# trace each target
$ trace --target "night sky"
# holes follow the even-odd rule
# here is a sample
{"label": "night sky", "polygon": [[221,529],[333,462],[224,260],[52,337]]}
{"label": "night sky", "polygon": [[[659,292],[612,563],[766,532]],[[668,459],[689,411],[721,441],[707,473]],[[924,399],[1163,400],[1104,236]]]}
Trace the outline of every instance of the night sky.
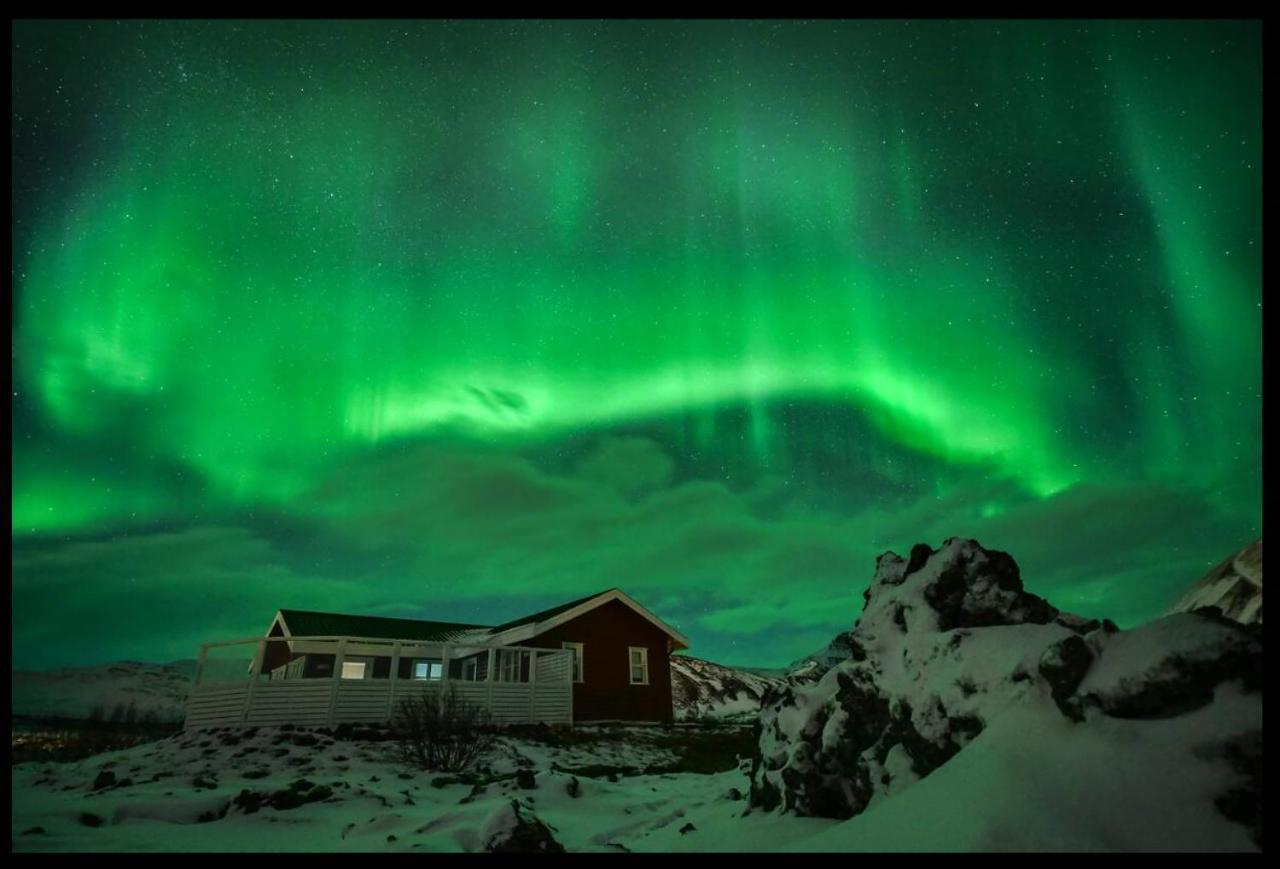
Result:
{"label": "night sky", "polygon": [[1261,25],[1250,22],[16,22],[13,24],[13,658],[19,668],[194,657],[199,642],[261,634],[278,607],[492,623],[617,585],[690,636],[692,654],[736,665],[783,666],[853,624],[878,553],[961,534],[1013,554],[1030,589],[1061,607],[1130,625],[1158,614],[1207,568],[1261,534]]}

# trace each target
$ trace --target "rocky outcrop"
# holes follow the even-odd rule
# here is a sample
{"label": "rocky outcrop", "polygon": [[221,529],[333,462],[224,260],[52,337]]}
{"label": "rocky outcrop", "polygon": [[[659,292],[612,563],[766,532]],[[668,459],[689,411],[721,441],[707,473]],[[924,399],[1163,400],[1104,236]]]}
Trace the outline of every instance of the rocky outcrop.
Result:
{"label": "rocky outcrop", "polygon": [[[975,541],[953,538],[936,551],[921,543],[905,559],[890,552],[879,557],[862,616],[848,636],[846,647],[858,653],[828,669],[814,684],[789,684],[766,695],[758,724],[758,750],[752,762],[750,804],[754,808],[845,819],[937,770],[987,729],[1007,709],[1043,703],[1069,727],[1094,728],[1105,718],[1143,719],[1184,715],[1212,704],[1219,687],[1228,682],[1255,699],[1260,722],[1261,634],[1211,613],[1179,614],[1124,632],[1108,621],[1066,614],[1024,588],[1017,565],[1007,553],[986,550]],[[1220,798],[1228,811],[1245,820],[1254,816],[1248,801],[1252,785],[1248,780]],[[1235,737],[1224,724],[1222,738]]]}

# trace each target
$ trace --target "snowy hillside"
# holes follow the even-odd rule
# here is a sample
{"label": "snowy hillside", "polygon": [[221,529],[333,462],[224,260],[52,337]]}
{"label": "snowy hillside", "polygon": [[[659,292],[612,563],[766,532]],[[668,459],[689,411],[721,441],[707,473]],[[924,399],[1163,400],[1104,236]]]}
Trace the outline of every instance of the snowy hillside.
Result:
{"label": "snowy hillside", "polygon": [[132,703],[139,717],[151,712],[158,720],[182,720],[187,693],[195,671],[195,660],[161,664],[121,662],[96,667],[66,668],[47,671],[13,671],[12,714],[23,716],[56,716],[70,718],[88,718],[96,708],[108,716],[118,707],[126,708]]}
{"label": "snowy hillside", "polygon": [[760,700],[767,689],[783,684],[783,680],[754,674],[684,655],[674,655],[671,659],[672,687],[674,711],[676,719],[711,718],[736,719],[754,719],[760,707]]}
{"label": "snowy hillside", "polygon": [[888,552],[879,559],[862,617],[850,636],[852,657],[809,686],[791,685],[766,698],[761,714],[761,738],[752,769],[751,804],[766,811],[854,820],[805,844],[818,849],[1024,849],[1251,850],[1261,845],[1261,632],[1212,615],[1176,614],[1121,633],[1113,624],[1066,614],[1024,590],[1016,563],[1007,554],[983,549],[975,540],[950,539],[937,551],[919,544],[907,560]]}
{"label": "snowy hillside", "polygon": [[1242,623],[1262,623],[1262,540],[1259,540],[1223,561],[1192,586],[1169,612],[1188,612],[1201,607],[1215,606],[1226,616]]}

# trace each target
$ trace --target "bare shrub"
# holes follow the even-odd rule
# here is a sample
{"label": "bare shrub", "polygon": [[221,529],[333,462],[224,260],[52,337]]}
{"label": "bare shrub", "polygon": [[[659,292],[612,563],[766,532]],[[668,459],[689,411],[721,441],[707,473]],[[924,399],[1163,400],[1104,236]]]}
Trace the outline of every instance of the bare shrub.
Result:
{"label": "bare shrub", "polygon": [[397,755],[402,762],[419,770],[459,772],[468,768],[492,746],[494,738],[492,718],[484,708],[469,702],[459,694],[454,685],[449,684],[438,690],[425,690],[400,700],[392,724]]}

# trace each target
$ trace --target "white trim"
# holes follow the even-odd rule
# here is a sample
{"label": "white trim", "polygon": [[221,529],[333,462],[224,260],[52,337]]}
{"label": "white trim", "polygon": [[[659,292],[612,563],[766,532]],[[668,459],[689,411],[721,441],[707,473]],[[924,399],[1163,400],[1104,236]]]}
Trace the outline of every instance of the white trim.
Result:
{"label": "white trim", "polygon": [[561,649],[571,649],[575,651],[574,661],[577,671],[577,678],[573,678],[573,675],[571,671],[571,682],[576,684],[585,683],[585,644],[581,642],[561,642]]}
{"label": "white trim", "polygon": [[[628,646],[628,684],[635,686],[646,686],[650,684],[650,673],[647,647]],[[643,656],[642,663],[644,680],[639,682],[634,680],[632,671],[636,665],[633,662],[632,653],[637,651],[641,652]]]}
{"label": "white trim", "polygon": [[490,641],[501,645],[510,644],[517,644],[570,621],[598,607],[615,600],[621,601],[675,640],[682,648],[687,649],[690,645],[689,640],[682,634],[672,628],[619,589],[612,589],[539,623],[524,624],[490,636]]}

